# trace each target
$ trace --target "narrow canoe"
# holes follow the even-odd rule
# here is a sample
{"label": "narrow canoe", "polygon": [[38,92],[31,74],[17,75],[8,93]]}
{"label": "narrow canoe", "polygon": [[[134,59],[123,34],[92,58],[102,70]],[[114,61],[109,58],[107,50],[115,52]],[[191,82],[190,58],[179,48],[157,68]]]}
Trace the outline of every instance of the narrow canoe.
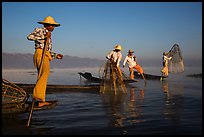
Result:
{"label": "narrow canoe", "polygon": [[[89,72],[84,72],[86,73],[79,72],[78,74],[86,79],[87,81],[95,83],[99,83],[103,80],[101,78],[93,77],[91,73]],[[126,83],[139,82],[137,81],[139,80],[124,79],[126,80],[122,80]]]}

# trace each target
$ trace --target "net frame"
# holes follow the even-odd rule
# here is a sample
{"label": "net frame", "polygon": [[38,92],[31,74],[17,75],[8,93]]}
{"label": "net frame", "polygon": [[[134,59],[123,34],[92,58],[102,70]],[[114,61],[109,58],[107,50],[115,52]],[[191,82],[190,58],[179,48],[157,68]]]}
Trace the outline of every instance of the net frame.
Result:
{"label": "net frame", "polygon": [[172,57],[172,58],[169,62],[169,66],[167,67],[169,67],[168,71],[169,69],[169,73],[179,73],[184,72],[184,62],[181,50],[178,44],[174,44],[171,49],[168,53],[167,55],[170,57]]}
{"label": "net frame", "polygon": [[23,107],[23,106],[27,100],[29,96],[27,92],[23,89],[15,84],[3,78],[2,79],[2,107],[3,109],[15,107],[19,108]]}

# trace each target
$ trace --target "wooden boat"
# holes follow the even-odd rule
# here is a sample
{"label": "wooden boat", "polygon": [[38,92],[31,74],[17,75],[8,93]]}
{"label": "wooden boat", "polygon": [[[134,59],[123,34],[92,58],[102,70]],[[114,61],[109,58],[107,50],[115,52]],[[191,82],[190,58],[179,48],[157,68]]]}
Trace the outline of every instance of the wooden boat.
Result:
{"label": "wooden boat", "polygon": [[[150,80],[160,80],[160,78],[164,79],[168,77],[164,76],[163,76],[148,74],[144,73],[144,75],[145,79]],[[142,75],[139,73],[135,71],[134,74],[136,79],[139,78],[139,79],[143,79]]]}
{"label": "wooden boat", "polygon": [[202,78],[202,73],[198,73],[200,74],[193,74],[185,75],[188,77],[201,78]]}
{"label": "wooden boat", "polygon": [[[2,79],[2,114],[5,116],[9,114],[16,114],[25,112],[29,112],[31,106],[31,102],[28,101],[29,95],[28,91],[27,93],[27,88],[26,90],[20,86],[7,80],[3,78]],[[38,102],[35,102],[33,111],[34,110],[42,110],[54,107],[55,106],[57,101],[55,100],[51,101],[46,101],[49,102],[49,105],[44,106],[40,107],[38,107]]]}
{"label": "wooden boat", "polygon": [[93,77],[91,73],[87,72],[84,73],[80,72],[78,74],[83,77],[87,80],[91,82],[98,83],[100,83],[102,79],[95,77]]}
{"label": "wooden boat", "polygon": [[[60,93],[73,92],[96,92],[100,90],[100,86],[99,84],[85,85],[49,85],[48,83],[46,90],[46,94]],[[17,85],[24,89],[26,92],[32,94],[34,86],[36,85],[34,84],[23,84],[17,83],[19,84],[15,84]]]}
{"label": "wooden boat", "polygon": [[[103,80],[101,78],[93,77],[91,73],[89,72],[84,72],[86,73],[79,72],[78,74],[86,79],[87,81],[95,83],[99,83]],[[137,81],[139,80],[124,79],[126,80],[122,80],[126,83],[139,82]]]}
{"label": "wooden boat", "polygon": [[[36,110],[34,111],[39,110],[43,110],[52,108],[56,106],[57,104],[57,100],[53,100],[49,101],[45,101],[51,104],[47,105],[45,105],[41,107],[38,106],[38,102],[35,102],[33,110]],[[28,106],[26,109],[26,111],[30,111],[30,107],[32,103],[32,101],[27,102],[25,103],[29,105]]]}
{"label": "wooden boat", "polygon": [[[95,77],[93,77],[91,73],[87,72],[84,73],[80,72],[78,74],[83,77],[87,80],[94,83],[100,83],[102,79]],[[146,80],[160,80],[161,76],[162,78],[163,79],[168,78],[164,76],[163,76],[148,74],[144,73],[144,76]],[[143,79],[142,75],[137,73],[138,72],[134,72],[135,78],[138,79],[136,78]],[[124,82],[138,82],[138,80],[132,80],[128,79],[130,80],[124,80]]]}
{"label": "wooden boat", "polygon": [[[28,101],[29,95],[33,93],[33,89],[35,85],[36,84],[30,84],[14,83],[7,81],[9,80],[2,79],[2,113],[4,116],[12,114],[13,115],[20,113],[29,112],[31,103],[31,101]],[[100,90],[100,85],[98,84],[94,84],[90,85],[47,85],[47,89],[46,93],[49,94],[56,93],[75,92],[93,92],[98,93]],[[55,100],[51,101],[46,101],[51,103],[51,104],[47,106],[47,105],[42,107],[38,107],[37,102],[35,102],[33,111],[39,110],[43,110],[52,108],[57,105],[57,101]]]}
{"label": "wooden boat", "polygon": [[[33,102],[30,101],[28,101],[26,102],[25,103],[20,105],[18,104],[15,105],[17,106],[12,105],[12,108],[10,105],[6,104],[5,103],[2,107],[2,114],[5,115],[13,114],[24,113],[29,112],[31,107],[31,103]],[[46,101],[50,103],[49,105],[41,106],[43,107],[38,107],[38,102],[35,102],[33,110],[35,111],[42,110],[50,109],[56,106],[57,104],[57,100],[52,100],[54,101]]]}
{"label": "wooden boat", "polygon": [[[29,94],[32,94],[35,84],[27,84],[15,83],[15,85],[19,87],[23,91],[25,92],[25,98],[23,101],[19,102],[8,102],[3,101],[2,106],[2,112],[3,116],[12,115],[29,112],[31,105],[32,101],[28,101]],[[61,93],[70,92],[94,92],[98,93],[100,90],[100,85],[98,84],[96,85],[47,85],[47,89],[46,93],[49,94]],[[52,104],[41,107],[38,107],[37,102],[35,102],[33,111],[34,110],[35,111],[50,109],[56,106],[57,104],[57,100],[54,100],[50,101],[46,101]],[[13,84],[14,86],[14,83]]]}

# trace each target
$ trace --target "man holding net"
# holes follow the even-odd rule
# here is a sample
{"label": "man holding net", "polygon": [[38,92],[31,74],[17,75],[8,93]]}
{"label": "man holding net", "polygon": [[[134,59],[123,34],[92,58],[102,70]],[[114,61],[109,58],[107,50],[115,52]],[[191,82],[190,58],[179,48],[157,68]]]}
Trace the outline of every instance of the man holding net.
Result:
{"label": "man holding net", "polygon": [[118,87],[116,87],[117,81],[116,83],[117,77],[119,82],[120,83],[118,83],[121,87],[124,93],[128,93],[127,92],[126,88],[123,82],[122,73],[120,67],[120,62],[122,59],[122,52],[121,54],[122,46],[118,44],[116,46],[115,44],[114,50],[113,50],[107,54],[106,58],[110,61],[107,62],[107,64],[105,68],[105,73],[106,71],[105,78],[106,78],[108,67],[110,68],[110,73],[111,81],[113,82],[114,90],[115,92],[113,93],[117,94],[116,88]]}
{"label": "man holding net", "polygon": [[[168,53],[166,52],[163,53],[163,67],[161,71],[163,76],[168,77],[168,74],[169,72],[174,73],[180,73],[184,71],[184,64],[183,57],[181,51],[181,50],[178,44],[174,44],[171,49]],[[169,61],[169,65],[168,67],[168,63]]]}
{"label": "man holding net", "polygon": [[172,57],[168,57],[168,56],[167,52],[164,52],[163,55],[163,59],[162,57],[163,61],[163,67],[161,71],[162,72],[162,76],[168,77],[168,70],[169,72],[168,67],[168,61],[172,59]]}

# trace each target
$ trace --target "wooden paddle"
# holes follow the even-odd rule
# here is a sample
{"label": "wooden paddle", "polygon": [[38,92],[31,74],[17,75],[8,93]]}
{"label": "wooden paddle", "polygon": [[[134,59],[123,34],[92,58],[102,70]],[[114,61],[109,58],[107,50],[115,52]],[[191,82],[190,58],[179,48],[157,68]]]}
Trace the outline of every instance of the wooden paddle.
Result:
{"label": "wooden paddle", "polygon": [[[42,67],[44,62],[44,58],[46,53],[46,49],[48,46],[48,42],[49,38],[47,38],[44,45],[45,45],[43,49],[43,51],[41,61],[39,70],[37,80],[37,82],[42,74]],[[29,127],[32,115],[35,101],[35,99],[33,98],[31,106],[29,115],[27,123],[27,125],[25,126]]]}
{"label": "wooden paddle", "polygon": [[141,74],[144,80],[146,86],[146,80],[143,73]]}

